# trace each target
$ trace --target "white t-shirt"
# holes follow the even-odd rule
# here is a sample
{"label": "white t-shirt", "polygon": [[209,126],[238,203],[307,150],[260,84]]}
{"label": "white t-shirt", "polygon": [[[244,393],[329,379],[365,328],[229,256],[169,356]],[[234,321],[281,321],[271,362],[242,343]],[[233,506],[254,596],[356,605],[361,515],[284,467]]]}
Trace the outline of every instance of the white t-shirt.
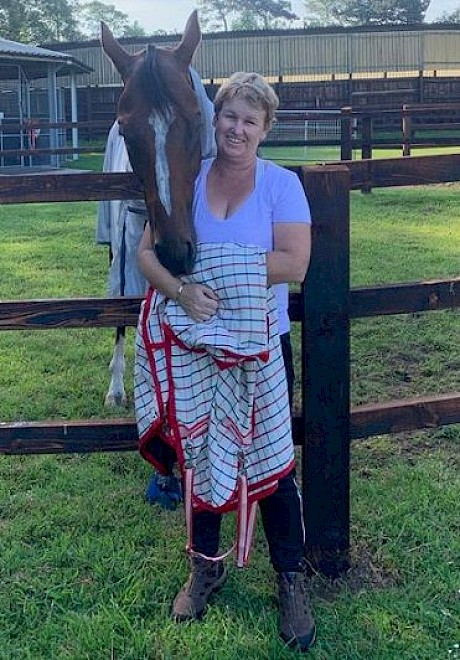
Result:
{"label": "white t-shirt", "polygon": [[[298,176],[294,173],[271,162],[258,158],[254,190],[238,209],[229,218],[221,219],[213,215],[207,203],[206,186],[207,175],[213,162],[212,158],[202,162],[201,169],[196,181],[193,209],[193,214],[198,243],[217,243],[232,242],[247,245],[256,245],[269,251],[273,250],[273,224],[278,223],[312,223],[308,202]],[[278,308],[278,321],[280,334],[288,332],[290,327],[288,312],[288,283],[274,285]]]}

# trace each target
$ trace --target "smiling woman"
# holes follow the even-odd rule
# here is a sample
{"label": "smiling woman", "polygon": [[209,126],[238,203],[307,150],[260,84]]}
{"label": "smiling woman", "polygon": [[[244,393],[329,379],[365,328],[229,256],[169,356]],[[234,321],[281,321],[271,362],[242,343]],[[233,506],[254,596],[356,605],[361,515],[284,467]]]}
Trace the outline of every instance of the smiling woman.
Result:
{"label": "smiling woman", "polygon": [[258,503],[279,588],[279,634],[286,644],[305,650],[314,643],[316,628],[305,591],[303,568],[304,529],[295,473],[295,463],[290,416],[293,381],[292,355],[289,336],[288,282],[303,282],[310,258],[310,212],[304,191],[297,175],[258,157],[258,149],[271,127],[279,98],[258,73],[236,73],[220,88],[215,99],[216,157],[203,161],[195,186],[193,217],[198,246],[196,267],[190,276],[172,273],[159,262],[151,229],[147,227],[139,247],[139,261],[151,288],[143,307],[138,331],[135,373],[135,395],[141,454],[160,471],[167,474],[172,453],[177,456],[183,478],[191,576],[174,600],[173,615],[178,622],[202,617],[210,596],[227,578],[222,556],[218,556],[222,512],[237,509],[239,522],[235,547],[238,566],[247,565]]}

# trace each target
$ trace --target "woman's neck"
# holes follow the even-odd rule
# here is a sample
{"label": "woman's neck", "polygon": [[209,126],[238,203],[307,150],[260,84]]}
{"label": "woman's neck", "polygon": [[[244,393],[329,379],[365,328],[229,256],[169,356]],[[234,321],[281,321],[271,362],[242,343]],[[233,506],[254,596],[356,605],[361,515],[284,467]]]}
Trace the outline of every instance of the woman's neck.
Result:
{"label": "woman's neck", "polygon": [[242,159],[234,160],[217,155],[213,164],[213,168],[216,174],[221,177],[227,177],[230,173],[232,177],[237,176],[243,178],[252,176],[255,172],[257,161],[257,157],[252,157],[246,161],[240,161]]}

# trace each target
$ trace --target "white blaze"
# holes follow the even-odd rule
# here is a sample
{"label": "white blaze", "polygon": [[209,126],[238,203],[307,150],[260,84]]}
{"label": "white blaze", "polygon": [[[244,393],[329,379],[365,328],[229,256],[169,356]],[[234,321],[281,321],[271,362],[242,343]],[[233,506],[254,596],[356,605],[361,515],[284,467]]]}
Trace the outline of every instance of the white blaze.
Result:
{"label": "white blaze", "polygon": [[171,216],[172,207],[170,187],[170,176],[168,162],[166,154],[166,140],[169,129],[174,119],[174,113],[170,107],[164,114],[158,113],[152,113],[149,119],[149,123],[154,131],[156,156],[155,165],[156,179],[159,198],[168,216]]}

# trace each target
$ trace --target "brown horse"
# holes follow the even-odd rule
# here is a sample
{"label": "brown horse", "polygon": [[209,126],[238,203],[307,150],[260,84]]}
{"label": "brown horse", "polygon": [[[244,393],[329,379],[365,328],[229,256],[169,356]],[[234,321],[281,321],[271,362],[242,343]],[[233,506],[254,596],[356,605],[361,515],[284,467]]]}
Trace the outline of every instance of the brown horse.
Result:
{"label": "brown horse", "polygon": [[[174,274],[189,274],[193,267],[196,252],[195,235],[191,215],[193,188],[201,157],[211,157],[214,147],[212,121],[213,109],[198,75],[189,65],[201,40],[201,35],[196,10],[189,18],[181,41],[175,48],[169,49],[152,46],[137,54],[129,54],[115,39],[107,26],[101,23],[101,39],[103,48],[121,75],[124,83],[124,88],[119,101],[117,122],[110,131],[106,154],[105,171],[134,171],[142,182],[149,221],[156,243],[156,251],[162,263]],[[142,296],[145,292],[145,281],[137,266],[136,250],[143,228],[145,215],[136,203],[125,200],[121,202],[101,202],[99,212],[97,242],[110,245],[113,257],[109,277],[109,294],[113,296],[134,295]],[[124,328],[117,328],[116,343],[110,366],[112,376],[106,399],[106,405],[125,405],[126,399],[123,379],[124,369]]]}
{"label": "brown horse", "polygon": [[124,138],[132,169],[143,185],[149,221],[155,241],[157,254],[161,262],[175,275],[191,273],[196,253],[196,239],[191,216],[191,210],[194,182],[200,165],[202,120],[200,109],[190,76],[190,65],[194,54],[201,40],[201,34],[196,10],[188,19],[182,39],[176,47],[168,49],[150,45],[144,50],[135,54],[128,53],[115,39],[107,26],[102,24],[101,38],[103,49],[112,61],[122,77],[124,84],[118,107],[118,123],[120,133]]}

